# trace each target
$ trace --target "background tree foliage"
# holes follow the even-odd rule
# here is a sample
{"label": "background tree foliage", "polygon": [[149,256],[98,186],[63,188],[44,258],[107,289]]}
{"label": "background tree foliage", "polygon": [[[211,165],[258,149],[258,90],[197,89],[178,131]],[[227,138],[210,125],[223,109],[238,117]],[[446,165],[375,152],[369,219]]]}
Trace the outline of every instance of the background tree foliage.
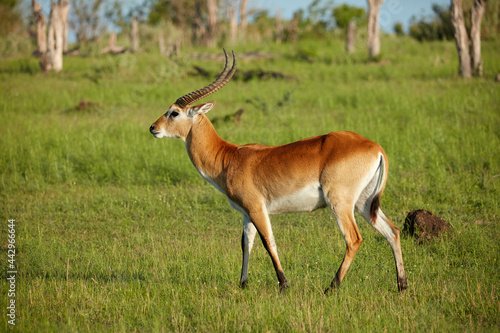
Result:
{"label": "background tree foliage", "polygon": [[197,15],[206,15],[206,1],[192,0],[158,0],[152,3],[151,10],[148,17],[148,23],[155,25],[162,21],[166,21],[174,23],[177,26],[181,28],[191,28],[196,19]]}
{"label": "background tree foliage", "polygon": [[399,21],[394,24],[394,32],[397,36],[401,36],[404,35],[404,31],[403,24]]}
{"label": "background tree foliage", "polygon": [[296,20],[299,35],[306,37],[323,37],[335,27],[332,21],[334,6],[333,1],[329,0],[324,1],[318,0],[313,0],[307,8],[308,9],[300,9],[295,12],[292,20]]}
{"label": "background tree foliage", "polygon": [[12,32],[22,24],[21,16],[17,10],[18,0],[0,0],[0,36],[3,37],[7,35],[8,33]]}
{"label": "background tree foliage", "polygon": [[78,42],[83,43],[93,40],[103,32],[105,28],[100,12],[103,5],[104,0],[71,0],[72,14],[70,20],[70,25],[76,34]]}
{"label": "background tree foliage", "polygon": [[416,19],[412,19],[410,26],[410,35],[419,41],[442,40],[453,40],[453,27],[451,23],[449,6],[441,6],[434,4],[432,8],[434,15],[431,21],[421,20],[416,22]]}
{"label": "background tree foliage", "polygon": [[366,11],[362,8],[343,4],[333,9],[333,16],[335,20],[337,27],[344,29],[346,28],[350,21],[354,20],[358,26],[366,24],[367,20]]}

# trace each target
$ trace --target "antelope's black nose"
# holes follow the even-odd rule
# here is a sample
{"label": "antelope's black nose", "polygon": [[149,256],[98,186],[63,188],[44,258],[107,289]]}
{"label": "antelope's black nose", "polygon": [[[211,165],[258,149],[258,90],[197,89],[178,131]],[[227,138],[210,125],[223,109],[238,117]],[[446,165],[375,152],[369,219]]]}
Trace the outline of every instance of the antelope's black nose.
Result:
{"label": "antelope's black nose", "polygon": [[153,125],[151,125],[150,129],[149,129],[151,133],[154,133],[155,129],[154,123]]}

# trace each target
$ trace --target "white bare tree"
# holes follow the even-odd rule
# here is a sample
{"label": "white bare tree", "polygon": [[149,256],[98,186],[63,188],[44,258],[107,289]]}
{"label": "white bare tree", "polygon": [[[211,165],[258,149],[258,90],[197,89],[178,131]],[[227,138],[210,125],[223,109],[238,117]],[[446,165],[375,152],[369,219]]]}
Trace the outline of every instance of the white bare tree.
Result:
{"label": "white bare tree", "polygon": [[206,4],[207,6],[207,26],[205,42],[207,46],[214,46],[215,42],[215,38],[217,22],[217,1],[215,0],[207,0]]}
{"label": "white bare tree", "polygon": [[281,44],[283,39],[284,32],[283,27],[281,15],[281,11],[278,9],[276,12],[275,22],[276,28],[275,36],[275,40],[277,44]]}
{"label": "white bare tree", "polygon": [[470,40],[467,33],[461,0],[451,0],[450,16],[454,30],[454,34],[459,61],[459,73],[462,77],[467,78],[473,76],[482,76],[481,46],[481,36],[480,34],[482,18],[485,10],[486,0],[475,0],[471,12],[471,23]]}
{"label": "white bare tree", "polygon": [[37,52],[40,56],[47,52],[47,25],[45,17],[42,11],[42,7],[41,7],[40,3],[35,0],[32,0],[33,11],[36,23],[37,30],[36,34],[37,38]]}
{"label": "white bare tree", "polygon": [[346,51],[349,55],[350,54],[354,53],[355,49],[355,44],[356,26],[356,22],[353,20],[351,20],[348,25],[346,31]]}
{"label": "white bare tree", "polygon": [[47,53],[48,61],[48,66],[43,70],[48,70],[52,69],[59,73],[63,68],[64,27],[64,21],[63,19],[64,11],[62,2],[56,3],[52,0],[51,3],[50,22],[48,34],[48,49]]}
{"label": "white bare tree", "polygon": [[62,23],[63,27],[63,52],[67,52],[68,50],[68,34],[69,30],[68,25],[68,19],[70,8],[70,4],[69,0],[60,0],[59,3],[61,14]]}
{"label": "white bare tree", "polygon": [[450,13],[451,19],[454,29],[454,35],[458,54],[459,58],[459,73],[462,77],[467,78],[471,77],[470,57],[469,48],[469,40],[467,32],[465,26],[462,4],[461,0],[451,0],[451,4]]}
{"label": "white bare tree", "polygon": [[237,24],[236,13],[234,9],[230,7],[229,6],[228,13],[229,17],[230,35],[230,39],[232,43],[236,42],[237,38],[238,27]]}
{"label": "white bare tree", "polygon": [[369,5],[368,26],[367,44],[368,50],[368,55],[370,59],[377,57],[380,53],[380,37],[379,18],[380,8],[384,0],[367,0]]}
{"label": "white bare tree", "polygon": [[482,76],[482,70],[481,47],[481,26],[482,18],[484,14],[485,10],[486,0],[476,0],[472,9],[471,10],[471,24],[470,41],[471,65],[472,75],[477,76]]}
{"label": "white bare tree", "polygon": [[243,36],[245,36],[248,23],[247,22],[247,0],[241,0],[240,7],[240,31]]}
{"label": "white bare tree", "polygon": [[131,18],[131,36],[130,34],[131,40],[131,47],[130,51],[133,52],[137,52],[139,49],[139,28],[137,19],[135,15],[132,15]]}

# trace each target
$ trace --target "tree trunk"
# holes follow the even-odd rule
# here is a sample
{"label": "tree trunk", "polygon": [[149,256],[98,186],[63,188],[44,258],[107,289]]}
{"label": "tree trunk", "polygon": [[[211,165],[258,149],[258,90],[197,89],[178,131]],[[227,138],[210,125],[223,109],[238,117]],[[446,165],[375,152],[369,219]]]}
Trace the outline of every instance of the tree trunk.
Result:
{"label": "tree trunk", "polygon": [[293,17],[289,22],[287,28],[289,42],[296,43],[298,40],[298,34],[299,30],[298,26],[299,18],[299,14],[295,13]]}
{"label": "tree trunk", "polygon": [[178,38],[175,42],[173,53],[177,56],[179,56],[181,51],[181,40],[179,39]]}
{"label": "tree trunk", "polygon": [[215,35],[217,20],[216,12],[217,8],[216,0],[207,0],[207,35],[205,40],[207,46],[214,46],[215,44]]}
{"label": "tree trunk", "polygon": [[275,19],[276,29],[275,39],[277,44],[281,44],[283,39],[283,27],[281,18],[281,14],[280,10],[277,10]]}
{"label": "tree trunk", "polygon": [[462,77],[467,78],[471,77],[471,60],[469,52],[469,40],[465,26],[462,5],[460,0],[451,0],[451,5],[450,12],[451,20],[454,30],[454,35],[458,54],[459,58],[459,73]]}
{"label": "tree trunk", "polygon": [[68,16],[70,9],[70,5],[69,0],[61,0],[60,3],[61,9],[60,7],[61,12],[63,28],[63,51],[65,54],[68,50]]}
{"label": "tree trunk", "polygon": [[235,43],[237,39],[237,22],[236,15],[235,11],[231,8],[229,10],[229,14],[230,34],[230,39],[232,43]]}
{"label": "tree trunk", "polygon": [[107,47],[101,50],[101,54],[111,53],[112,54],[118,54],[123,53],[127,50],[125,48],[120,46],[116,45],[117,41],[117,37],[115,32],[111,32],[109,38]]}
{"label": "tree trunk", "polygon": [[246,34],[247,24],[248,26],[247,19],[247,11],[246,13],[247,0],[241,0],[240,9],[240,31],[242,32],[243,36]]}
{"label": "tree trunk", "polygon": [[352,54],[355,50],[355,39],[356,27],[356,23],[353,19],[352,21],[350,21],[347,27],[346,36],[346,51],[348,54]]}
{"label": "tree trunk", "polygon": [[159,50],[161,55],[166,55],[166,51],[163,32],[161,29],[158,34]]}
{"label": "tree trunk", "polygon": [[368,55],[370,59],[374,59],[376,57],[380,54],[379,17],[380,9],[383,0],[368,0],[369,9],[368,26],[367,44],[368,50]]}
{"label": "tree trunk", "polygon": [[62,15],[62,8],[61,4],[57,4],[53,1],[51,1],[50,23],[49,27],[48,44],[48,57],[51,65],[52,66],[44,70],[50,70],[51,68],[58,72],[63,69],[63,31],[64,29]]}
{"label": "tree trunk", "polygon": [[131,32],[131,52],[137,52],[139,49],[139,32],[138,23],[134,14],[131,17],[131,27],[132,25]]}
{"label": "tree trunk", "polygon": [[471,10],[471,18],[470,47],[471,65],[472,75],[477,76],[482,76],[481,44],[481,23],[483,15],[485,10],[486,0],[475,0],[473,8]]}
{"label": "tree trunk", "polygon": [[204,43],[204,39],[206,35],[206,27],[203,23],[202,19],[203,15],[201,7],[202,6],[201,1],[202,0],[196,0],[195,4],[196,10],[196,15],[194,15],[193,20],[193,35],[192,40],[193,38],[193,44],[202,44]]}
{"label": "tree trunk", "polygon": [[46,21],[45,17],[43,14],[41,4],[35,0],[32,0],[33,9],[34,15],[37,25],[37,54],[42,55],[47,52],[47,41],[46,37],[47,32]]}
{"label": "tree trunk", "polygon": [[110,49],[114,49],[116,47],[117,37],[115,32],[111,32],[108,42],[108,48]]}

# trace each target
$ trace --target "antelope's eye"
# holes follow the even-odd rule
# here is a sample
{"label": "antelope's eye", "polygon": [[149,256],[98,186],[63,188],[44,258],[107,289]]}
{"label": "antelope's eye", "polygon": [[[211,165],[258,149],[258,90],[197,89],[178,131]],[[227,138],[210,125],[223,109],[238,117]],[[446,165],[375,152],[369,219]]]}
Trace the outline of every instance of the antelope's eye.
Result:
{"label": "antelope's eye", "polygon": [[173,111],[170,113],[170,117],[175,118],[180,115],[179,114],[179,113],[175,111]]}

